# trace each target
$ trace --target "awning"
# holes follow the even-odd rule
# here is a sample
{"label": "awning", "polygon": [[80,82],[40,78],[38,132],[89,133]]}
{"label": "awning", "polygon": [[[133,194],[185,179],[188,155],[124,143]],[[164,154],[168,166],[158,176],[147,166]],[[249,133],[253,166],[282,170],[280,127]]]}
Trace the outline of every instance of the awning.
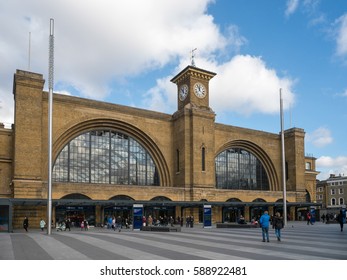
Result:
{"label": "awning", "polygon": [[[200,207],[204,205],[209,205],[217,207],[279,207],[283,206],[283,202],[242,202],[238,201],[228,202],[196,201],[188,201],[150,200],[143,201],[139,200],[138,201],[132,200],[101,200],[79,199],[52,199],[52,206],[101,206],[105,207],[120,206],[131,206],[134,204],[141,204],[144,206],[179,206],[185,208]],[[16,205],[21,206],[42,206],[47,205],[47,199],[35,199],[13,198],[0,198],[0,202],[4,204]],[[322,203],[304,202],[286,202],[287,207],[317,207],[322,206]]]}

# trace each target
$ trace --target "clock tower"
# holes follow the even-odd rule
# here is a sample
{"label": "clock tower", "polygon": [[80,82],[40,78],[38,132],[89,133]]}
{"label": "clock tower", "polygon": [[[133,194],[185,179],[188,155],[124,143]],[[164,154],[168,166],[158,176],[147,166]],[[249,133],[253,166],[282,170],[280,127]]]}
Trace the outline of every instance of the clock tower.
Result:
{"label": "clock tower", "polygon": [[176,172],[174,178],[174,186],[185,188],[185,199],[197,201],[205,198],[203,189],[215,187],[215,137],[214,133],[215,119],[215,114],[209,106],[209,82],[216,74],[212,72],[208,71],[189,65],[174,77],[170,80],[177,85],[177,95],[178,109],[173,115],[173,125],[174,129],[173,136],[173,149],[174,169]]}
{"label": "clock tower", "polygon": [[188,104],[194,105],[198,107],[209,108],[209,82],[216,74],[212,72],[201,69],[194,66],[188,66],[178,74],[170,81],[177,84],[178,94],[177,98],[178,102],[178,111],[184,107]]}

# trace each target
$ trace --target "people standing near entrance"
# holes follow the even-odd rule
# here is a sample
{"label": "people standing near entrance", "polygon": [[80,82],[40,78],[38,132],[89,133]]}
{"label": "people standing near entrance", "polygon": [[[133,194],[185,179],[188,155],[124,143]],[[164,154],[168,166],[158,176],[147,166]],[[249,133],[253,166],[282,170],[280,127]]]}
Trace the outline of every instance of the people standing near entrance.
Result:
{"label": "people standing near entrance", "polygon": [[84,222],[84,230],[87,231],[88,231],[89,227],[88,221],[85,219]]}
{"label": "people standing near entrance", "polygon": [[322,223],[325,223],[325,219],[326,217],[324,213],[321,217]]}
{"label": "people standing near entrance", "polygon": [[65,232],[67,228],[68,229],[69,229],[70,232],[71,230],[70,226],[71,222],[69,218],[67,218],[65,222],[66,227],[65,228]]}
{"label": "people standing near entrance", "polygon": [[112,219],[113,221],[112,216],[109,216],[107,219],[107,227],[108,229],[112,229]]}
{"label": "people standing near entrance", "polygon": [[170,216],[169,221],[171,227],[175,226],[174,225],[174,220],[172,216]]}
{"label": "people standing near entrance", "polygon": [[262,242],[265,242],[265,239],[268,243],[269,241],[269,234],[270,216],[268,215],[268,211],[264,211],[264,213],[260,218],[259,222],[262,229]]}
{"label": "people standing near entrance", "polygon": [[272,223],[274,230],[275,228],[275,234],[277,238],[278,241],[281,241],[281,230],[284,226],[283,216],[282,218],[279,212],[276,212],[276,213],[273,219],[273,225]]}
{"label": "people standing near entrance", "polygon": [[344,218],[346,217],[344,217],[342,209],[341,209],[337,217],[337,221],[339,222],[340,226],[341,233],[343,230],[343,226]]}
{"label": "people standing near entrance", "polygon": [[310,212],[308,211],[306,215],[307,225],[309,225],[309,224],[313,225],[312,221],[312,217]]}
{"label": "people standing near entrance", "polygon": [[116,226],[119,232],[121,232],[122,226],[122,220],[121,216],[118,216],[116,219]]}
{"label": "people standing near entrance", "polygon": [[41,218],[40,223],[41,232],[42,231],[44,231],[44,228],[46,224],[44,220]]}
{"label": "people standing near entrance", "polygon": [[240,217],[238,219],[238,224],[246,224],[245,219],[242,214],[241,216],[240,214]]}
{"label": "people standing near entrance", "polygon": [[28,218],[27,217],[26,215],[23,222],[23,228],[24,228],[26,232],[28,232],[29,222]]}
{"label": "people standing near entrance", "polygon": [[153,219],[151,215],[149,215],[147,221],[148,226],[152,226],[153,224]]}
{"label": "people standing near entrance", "polygon": [[187,216],[186,219],[186,227],[190,227],[190,216]]}

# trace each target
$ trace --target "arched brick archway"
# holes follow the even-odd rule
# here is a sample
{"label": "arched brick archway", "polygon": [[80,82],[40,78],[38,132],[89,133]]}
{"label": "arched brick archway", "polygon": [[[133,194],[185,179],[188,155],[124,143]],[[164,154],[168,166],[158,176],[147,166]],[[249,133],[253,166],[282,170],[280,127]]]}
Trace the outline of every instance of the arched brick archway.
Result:
{"label": "arched brick archway", "polygon": [[245,140],[235,140],[225,144],[216,151],[216,156],[227,149],[236,148],[241,148],[252,153],[257,159],[259,159],[263,166],[268,177],[270,188],[271,191],[275,191],[279,190],[279,181],[277,173],[273,163],[270,157],[262,148],[255,144],[249,141]]}
{"label": "arched brick archway", "polygon": [[59,131],[60,135],[53,142],[53,161],[56,159],[60,152],[64,147],[67,144],[72,140],[81,134],[94,130],[110,130],[119,132],[127,135],[133,138],[141,144],[148,152],[151,156],[158,170],[160,181],[160,186],[170,186],[171,184],[168,165],[163,155],[158,147],[154,141],[143,131],[127,123],[118,120],[100,119],[94,119],[92,120],[88,120],[84,122],[79,123],[69,128],[64,131]]}

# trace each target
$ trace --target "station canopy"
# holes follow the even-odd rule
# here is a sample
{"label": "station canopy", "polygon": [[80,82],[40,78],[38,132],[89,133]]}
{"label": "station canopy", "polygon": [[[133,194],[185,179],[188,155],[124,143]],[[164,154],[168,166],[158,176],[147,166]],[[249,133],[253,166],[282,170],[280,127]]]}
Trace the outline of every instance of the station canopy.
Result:
{"label": "station canopy", "polygon": [[[121,206],[131,206],[134,204],[141,204],[144,206],[179,206],[185,208],[201,207],[205,205],[210,205],[214,207],[265,207],[263,206],[278,207],[283,206],[283,201],[271,202],[253,202],[231,201],[223,202],[201,201],[181,201],[159,200],[148,200],[144,201],[140,200],[102,200],[80,199],[52,199],[52,206],[100,206],[104,207]],[[0,204],[4,204],[16,206],[43,206],[47,205],[48,200],[46,199],[3,198],[0,199]],[[323,205],[321,203],[305,202],[286,202],[287,207],[318,207]]]}

